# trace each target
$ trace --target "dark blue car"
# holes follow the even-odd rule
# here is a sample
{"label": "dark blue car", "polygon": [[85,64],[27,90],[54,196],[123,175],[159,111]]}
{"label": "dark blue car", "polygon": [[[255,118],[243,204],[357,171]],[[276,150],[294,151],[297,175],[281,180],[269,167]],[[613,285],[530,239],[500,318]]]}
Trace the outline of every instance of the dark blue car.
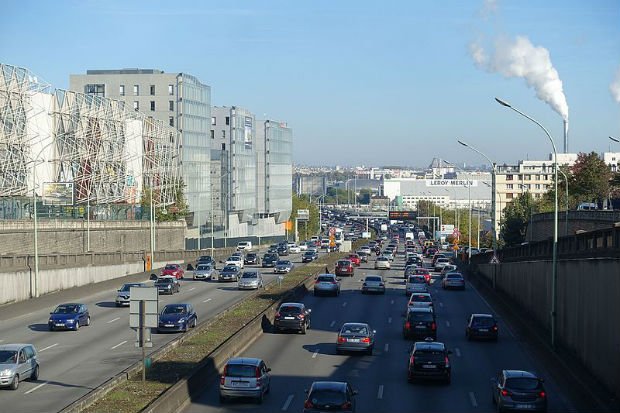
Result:
{"label": "dark blue car", "polygon": [[191,304],[183,303],[181,304],[167,304],[160,313],[157,331],[160,332],[176,332],[181,331],[185,332],[190,328],[196,327],[197,321],[197,316]]}
{"label": "dark blue car", "polygon": [[48,323],[49,330],[52,331],[58,329],[69,329],[77,331],[79,327],[84,325],[86,326],[90,325],[90,317],[88,309],[85,304],[73,303],[59,304],[54,311],[50,313],[50,317]]}

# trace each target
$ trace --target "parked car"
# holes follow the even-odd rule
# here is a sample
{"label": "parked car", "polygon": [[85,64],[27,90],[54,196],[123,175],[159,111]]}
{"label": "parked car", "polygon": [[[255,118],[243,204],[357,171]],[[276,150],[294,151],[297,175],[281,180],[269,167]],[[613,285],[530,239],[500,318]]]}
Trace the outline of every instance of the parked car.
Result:
{"label": "parked car", "polygon": [[184,277],[184,271],[180,264],[166,264],[164,268],[161,271],[161,276],[172,276],[176,278],[177,279],[183,279]]}
{"label": "parked car", "polygon": [[471,314],[467,319],[467,325],[465,331],[466,338],[469,340],[476,339],[490,339],[496,341],[498,340],[498,327],[497,322],[491,314]]}
{"label": "parked car", "polygon": [[219,271],[218,281],[222,282],[227,281],[232,281],[237,282],[241,271],[237,265],[231,264],[232,265],[227,265]]}
{"label": "parked car", "polygon": [[262,403],[265,395],[270,389],[270,374],[271,369],[267,367],[263,360],[256,358],[239,357],[230,359],[226,362],[220,379],[219,392],[220,404],[231,398],[254,398],[258,403]]}
{"label": "parked car", "polygon": [[444,343],[429,341],[415,342],[409,356],[408,371],[408,381],[411,382],[416,379],[425,379],[442,380],[448,384],[451,382],[451,367],[449,357],[452,352],[447,350]]}
{"label": "parked car", "polygon": [[238,289],[256,289],[263,288],[263,279],[262,275],[259,271],[253,270],[250,271],[246,270],[242,274],[238,281]]}
{"label": "parked car", "polygon": [[163,276],[158,278],[154,283],[154,287],[158,288],[158,294],[167,294],[171,295],[175,293],[180,291],[180,285],[177,279],[173,276]]}
{"label": "parked car", "polygon": [[377,292],[375,293],[385,294],[385,283],[383,277],[379,275],[368,275],[364,278],[361,290],[362,294],[371,293]]}
{"label": "parked car", "polygon": [[547,393],[544,386],[544,380],[534,373],[528,371],[518,370],[501,370],[496,377],[491,379],[492,389],[492,402],[497,405],[497,411],[501,412],[506,410],[519,411],[534,411],[547,412]]}
{"label": "parked car", "polygon": [[355,412],[356,408],[355,396],[359,393],[352,389],[351,385],[347,382],[314,381],[309,390],[305,390],[307,397],[304,403],[303,413],[317,413],[325,411]]}
{"label": "parked car", "polygon": [[442,289],[451,289],[455,288],[458,289],[465,290],[465,282],[463,277],[461,273],[455,272],[450,272],[445,275],[442,281]]}
{"label": "parked car", "polygon": [[422,339],[431,338],[435,340],[437,336],[437,326],[434,313],[431,308],[415,307],[411,307],[407,311],[403,328],[403,337],[406,339]]}
{"label": "parked car", "polygon": [[305,263],[314,261],[314,260],[318,259],[318,255],[315,251],[311,251],[309,250],[305,252],[302,257],[302,263]]}
{"label": "parked car", "polygon": [[191,304],[183,303],[178,304],[166,304],[160,313],[157,330],[159,332],[174,332],[181,331],[185,332],[190,328],[196,327],[197,323],[197,316]]}
{"label": "parked car", "polygon": [[311,309],[305,307],[304,303],[292,303],[290,302],[281,304],[275,315],[274,322],[274,329],[276,332],[284,330],[295,330],[305,334],[307,329],[310,328],[311,322]]}
{"label": "parked car", "polygon": [[91,325],[91,320],[88,308],[85,304],[75,303],[59,304],[50,314],[48,322],[48,327],[50,331],[61,329],[70,329],[77,331],[82,325],[87,326]]}
{"label": "parked car", "polygon": [[244,258],[244,264],[247,265],[256,265],[260,264],[260,260],[258,254],[254,252],[248,252]]}
{"label": "parked car", "polygon": [[196,280],[211,280],[214,273],[214,268],[209,264],[197,264],[197,265],[193,272],[193,279]]}
{"label": "parked car", "polygon": [[8,387],[12,390],[17,390],[21,380],[37,380],[39,376],[39,363],[36,348],[31,344],[0,344],[0,387]]}
{"label": "parked car", "polygon": [[232,255],[226,259],[225,264],[226,266],[230,265],[234,265],[242,269],[244,268],[244,262],[242,257],[238,255]]}
{"label": "parked car", "polygon": [[409,296],[409,295],[413,293],[428,292],[427,287],[427,283],[425,277],[422,275],[409,275],[406,281],[405,295]]}
{"label": "parked car", "polygon": [[349,276],[353,277],[354,275],[354,267],[352,262],[348,259],[337,260],[335,267],[335,274],[339,276]]}
{"label": "parked car", "polygon": [[145,285],[141,283],[125,283],[121,288],[117,290],[117,294],[115,302],[116,306],[118,307],[127,305],[128,306],[130,302],[130,291],[131,287],[142,287]]}
{"label": "parked car", "polygon": [[388,271],[391,267],[390,259],[384,256],[378,256],[375,262],[374,268],[378,270],[381,269],[388,269]]}
{"label": "parked car", "polygon": [[336,350],[337,354],[340,354],[346,351],[360,351],[364,352],[368,355],[372,355],[374,347],[376,331],[372,330],[368,324],[364,323],[345,323],[340,330],[337,337]]}
{"label": "parked car", "polygon": [[197,265],[203,264],[207,264],[211,265],[213,269],[217,269],[215,258],[214,260],[212,256],[200,256],[197,261],[196,264]]}
{"label": "parked car", "polygon": [[262,259],[262,267],[266,268],[269,267],[275,267],[276,262],[278,261],[279,257],[277,253],[265,253]]}
{"label": "parked car", "polygon": [[275,267],[274,272],[280,274],[286,274],[290,272],[294,267],[294,265],[291,261],[287,260],[279,260],[278,262],[277,260]]}
{"label": "parked car", "polygon": [[333,274],[321,274],[317,276],[315,283],[313,291],[315,296],[322,294],[328,294],[336,296],[340,295],[340,280]]}

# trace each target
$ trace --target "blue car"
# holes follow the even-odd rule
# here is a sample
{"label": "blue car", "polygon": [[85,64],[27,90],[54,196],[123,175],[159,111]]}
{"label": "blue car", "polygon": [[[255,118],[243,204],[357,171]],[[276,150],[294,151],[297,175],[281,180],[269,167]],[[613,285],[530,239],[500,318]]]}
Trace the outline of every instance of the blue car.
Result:
{"label": "blue car", "polygon": [[167,304],[160,313],[157,331],[160,332],[177,332],[181,331],[185,332],[190,328],[196,327],[197,321],[197,316],[191,304],[184,303],[182,304]]}
{"label": "blue car", "polygon": [[89,326],[91,321],[88,308],[85,304],[73,303],[59,304],[54,311],[50,313],[50,317],[48,321],[48,326],[50,331],[58,329],[69,329],[77,331],[82,325]]}

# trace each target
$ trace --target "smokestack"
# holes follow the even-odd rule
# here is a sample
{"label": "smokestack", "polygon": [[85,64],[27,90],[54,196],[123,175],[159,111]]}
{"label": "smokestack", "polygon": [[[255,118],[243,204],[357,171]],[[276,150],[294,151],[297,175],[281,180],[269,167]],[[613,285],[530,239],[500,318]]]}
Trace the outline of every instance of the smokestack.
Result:
{"label": "smokestack", "polygon": [[568,153],[568,121],[566,118],[563,122],[564,130],[564,153]]}

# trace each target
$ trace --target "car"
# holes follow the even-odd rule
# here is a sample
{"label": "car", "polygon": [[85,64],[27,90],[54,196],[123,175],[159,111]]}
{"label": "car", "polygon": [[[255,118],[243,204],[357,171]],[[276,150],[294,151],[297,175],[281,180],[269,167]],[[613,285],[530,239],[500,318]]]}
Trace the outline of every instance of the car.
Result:
{"label": "car", "polygon": [[322,239],[320,242],[320,248],[323,249],[329,249],[330,244],[330,240],[328,239]]}
{"label": "car", "polygon": [[409,296],[413,293],[427,292],[427,283],[425,277],[422,275],[409,275],[406,281],[405,295]]}
{"label": "car", "polygon": [[314,261],[314,260],[318,259],[318,255],[315,251],[311,251],[309,250],[305,252],[302,257],[302,263],[305,263]]}
{"label": "car", "polygon": [[410,255],[406,260],[406,266],[411,265],[420,266],[423,264],[423,260],[416,255]]}
{"label": "car", "polygon": [[294,253],[294,254],[302,252],[300,246],[297,245],[293,243],[293,244],[288,247],[290,253]]}
{"label": "car", "polygon": [[162,276],[157,278],[157,279],[154,283],[154,287],[156,287],[158,291],[158,294],[167,294],[171,295],[175,293],[180,291],[180,285],[177,279],[173,276]]}
{"label": "car", "polygon": [[117,290],[117,295],[115,301],[116,306],[118,307],[127,305],[128,306],[130,302],[130,291],[131,287],[142,287],[145,285],[141,283],[125,283],[121,288]]}
{"label": "car", "polygon": [[157,331],[158,333],[165,332],[176,332],[180,331],[185,332],[190,328],[196,327],[197,323],[197,316],[191,304],[185,303],[181,303],[177,304],[166,304],[159,315]]}
{"label": "car", "polygon": [[362,294],[370,293],[374,292],[382,294],[385,294],[385,282],[382,276],[378,275],[368,275],[364,278],[361,290]]}
{"label": "car", "polygon": [[429,308],[433,309],[433,301],[432,297],[430,293],[412,293],[408,301],[407,305],[407,309],[414,307],[418,307]]}
{"label": "car", "polygon": [[392,251],[387,249],[383,251],[382,255],[390,261],[394,261],[394,255]]}
{"label": "car", "polygon": [[288,302],[280,305],[274,317],[274,330],[277,332],[285,330],[295,330],[305,334],[307,329],[310,328],[311,322],[311,309],[305,307],[304,303],[298,303]]}
{"label": "car", "polygon": [[426,379],[441,380],[448,384],[451,382],[451,368],[449,356],[452,352],[446,349],[445,343],[430,341],[420,341],[414,343],[409,355],[408,370],[408,381],[412,382],[416,379]]}
{"label": "car", "polygon": [[368,355],[372,355],[375,342],[375,336],[376,332],[366,323],[350,323],[352,322],[343,324],[337,336],[336,349],[337,354],[341,354],[346,351],[359,352],[363,352]]}
{"label": "car", "polygon": [[274,273],[282,274],[286,274],[290,272],[294,267],[294,265],[291,261],[287,260],[280,260],[278,261],[277,261],[275,266]]}
{"label": "car", "polygon": [[341,259],[336,262],[335,269],[335,274],[339,276],[349,276],[353,277],[354,275],[354,267],[352,262],[348,259]]}
{"label": "car", "polygon": [[232,281],[237,282],[241,271],[237,265],[231,264],[226,266],[220,270],[218,277],[218,281],[222,282],[227,281]]}
{"label": "car", "polygon": [[438,259],[443,258],[448,258],[442,253],[436,253],[432,256],[432,260],[431,262],[432,266],[434,266]]}
{"label": "car", "polygon": [[277,252],[279,256],[288,256],[289,254],[289,249],[287,245],[281,245],[277,247]]}
{"label": "car", "polygon": [[278,254],[278,250],[277,247],[269,247],[267,251],[267,253],[269,253]]}
{"label": "car", "polygon": [[319,247],[318,247],[314,245],[312,246],[308,246],[308,247],[307,251],[311,251],[314,252],[318,254],[319,252]]}
{"label": "car", "polygon": [[12,390],[17,390],[21,380],[30,380],[34,381],[38,379],[39,375],[39,363],[36,348],[31,344],[0,344],[0,387],[8,387]]}
{"label": "car", "polygon": [[253,270],[245,270],[241,275],[238,281],[238,289],[242,290],[243,289],[256,289],[263,288],[263,279],[262,275],[259,271]]}
{"label": "car", "polygon": [[91,319],[88,308],[85,304],[77,303],[65,303],[57,306],[50,314],[48,325],[49,330],[52,331],[59,329],[72,330],[76,331],[83,325],[88,327],[91,323]]}
{"label": "car", "polygon": [[445,289],[451,289],[455,288],[458,289],[465,290],[465,281],[461,273],[455,272],[450,272],[445,275],[442,281],[442,287],[445,291]]}
{"label": "car", "polygon": [[369,253],[368,253],[364,251],[358,251],[355,253],[359,256],[361,263],[368,263]]}
{"label": "car", "polygon": [[378,256],[375,262],[374,268],[377,269],[388,269],[388,271],[391,267],[390,261],[388,257],[382,256]]}
{"label": "car", "polygon": [[216,267],[216,263],[215,259],[211,256],[201,256],[197,259],[196,264],[197,265],[204,264],[208,264],[212,266],[213,269],[217,269]]}
{"label": "car", "polygon": [[319,274],[316,279],[314,284],[313,291],[314,295],[316,296],[324,294],[329,294],[335,296],[339,296],[340,292],[340,279],[333,274]]}
{"label": "car", "polygon": [[265,394],[269,392],[270,388],[270,370],[262,359],[256,358],[238,357],[227,360],[220,378],[219,391],[220,404],[232,398],[253,398],[259,403],[263,402]]}
{"label": "car", "polygon": [[496,341],[498,340],[498,327],[497,322],[492,314],[483,314],[473,313],[467,319],[467,323],[465,331],[465,335],[468,340],[477,339],[490,339]]}
{"label": "car", "polygon": [[436,271],[440,272],[445,266],[450,264],[450,259],[446,258],[438,258],[435,262],[434,267],[435,271]]}
{"label": "car", "polygon": [[441,271],[441,275],[442,279],[444,277],[446,273],[451,272],[458,272],[458,268],[456,265],[452,264],[448,264],[443,267]]}
{"label": "car", "polygon": [[193,272],[193,279],[196,280],[208,280],[212,279],[213,273],[214,275],[214,270],[212,266],[209,264],[197,264],[197,265]]}
{"label": "car", "polygon": [[406,339],[422,339],[431,338],[435,340],[437,336],[437,327],[434,312],[431,308],[426,307],[412,307],[407,310],[403,327],[403,337]]}
{"label": "car", "polygon": [[232,255],[226,259],[225,264],[226,266],[231,265],[235,265],[242,269],[244,268],[244,262],[242,257],[237,255]]}
{"label": "car", "polygon": [[501,370],[496,377],[491,379],[492,391],[492,401],[497,407],[497,412],[502,412],[507,410],[516,411],[534,411],[547,412],[547,393],[544,386],[544,380],[536,374],[532,372],[521,370]]}
{"label": "car", "polygon": [[267,253],[263,255],[262,262],[262,266],[263,268],[274,267],[279,258],[279,257],[277,253]]}
{"label": "car", "polygon": [[352,389],[351,385],[347,382],[321,381],[314,381],[309,390],[305,390],[307,396],[304,404],[303,413],[317,413],[326,411],[349,412],[356,412],[356,405],[355,396],[359,393]]}
{"label": "car", "polygon": [[180,264],[166,264],[164,268],[161,271],[160,275],[163,276],[173,276],[177,279],[183,279],[184,277],[184,271]]}
{"label": "car", "polygon": [[299,244],[300,252],[304,252],[308,250],[308,244],[305,242],[303,242]]}
{"label": "car", "polygon": [[358,251],[357,250],[358,255],[360,252],[363,252],[367,254],[371,254],[372,250],[370,245],[366,245],[361,247],[360,247]]}
{"label": "car", "polygon": [[260,260],[258,254],[254,252],[249,252],[244,258],[244,265],[256,265],[260,264]]}
{"label": "car", "polygon": [[250,241],[239,241],[237,245],[237,250],[240,251],[248,251],[252,250],[252,242]]}
{"label": "car", "polygon": [[360,266],[361,264],[361,258],[356,254],[349,254],[347,258],[349,260],[356,266]]}
{"label": "car", "polygon": [[416,267],[414,273],[416,275],[422,275],[425,279],[428,285],[429,283],[430,285],[431,278],[431,274],[429,269],[420,267]]}

